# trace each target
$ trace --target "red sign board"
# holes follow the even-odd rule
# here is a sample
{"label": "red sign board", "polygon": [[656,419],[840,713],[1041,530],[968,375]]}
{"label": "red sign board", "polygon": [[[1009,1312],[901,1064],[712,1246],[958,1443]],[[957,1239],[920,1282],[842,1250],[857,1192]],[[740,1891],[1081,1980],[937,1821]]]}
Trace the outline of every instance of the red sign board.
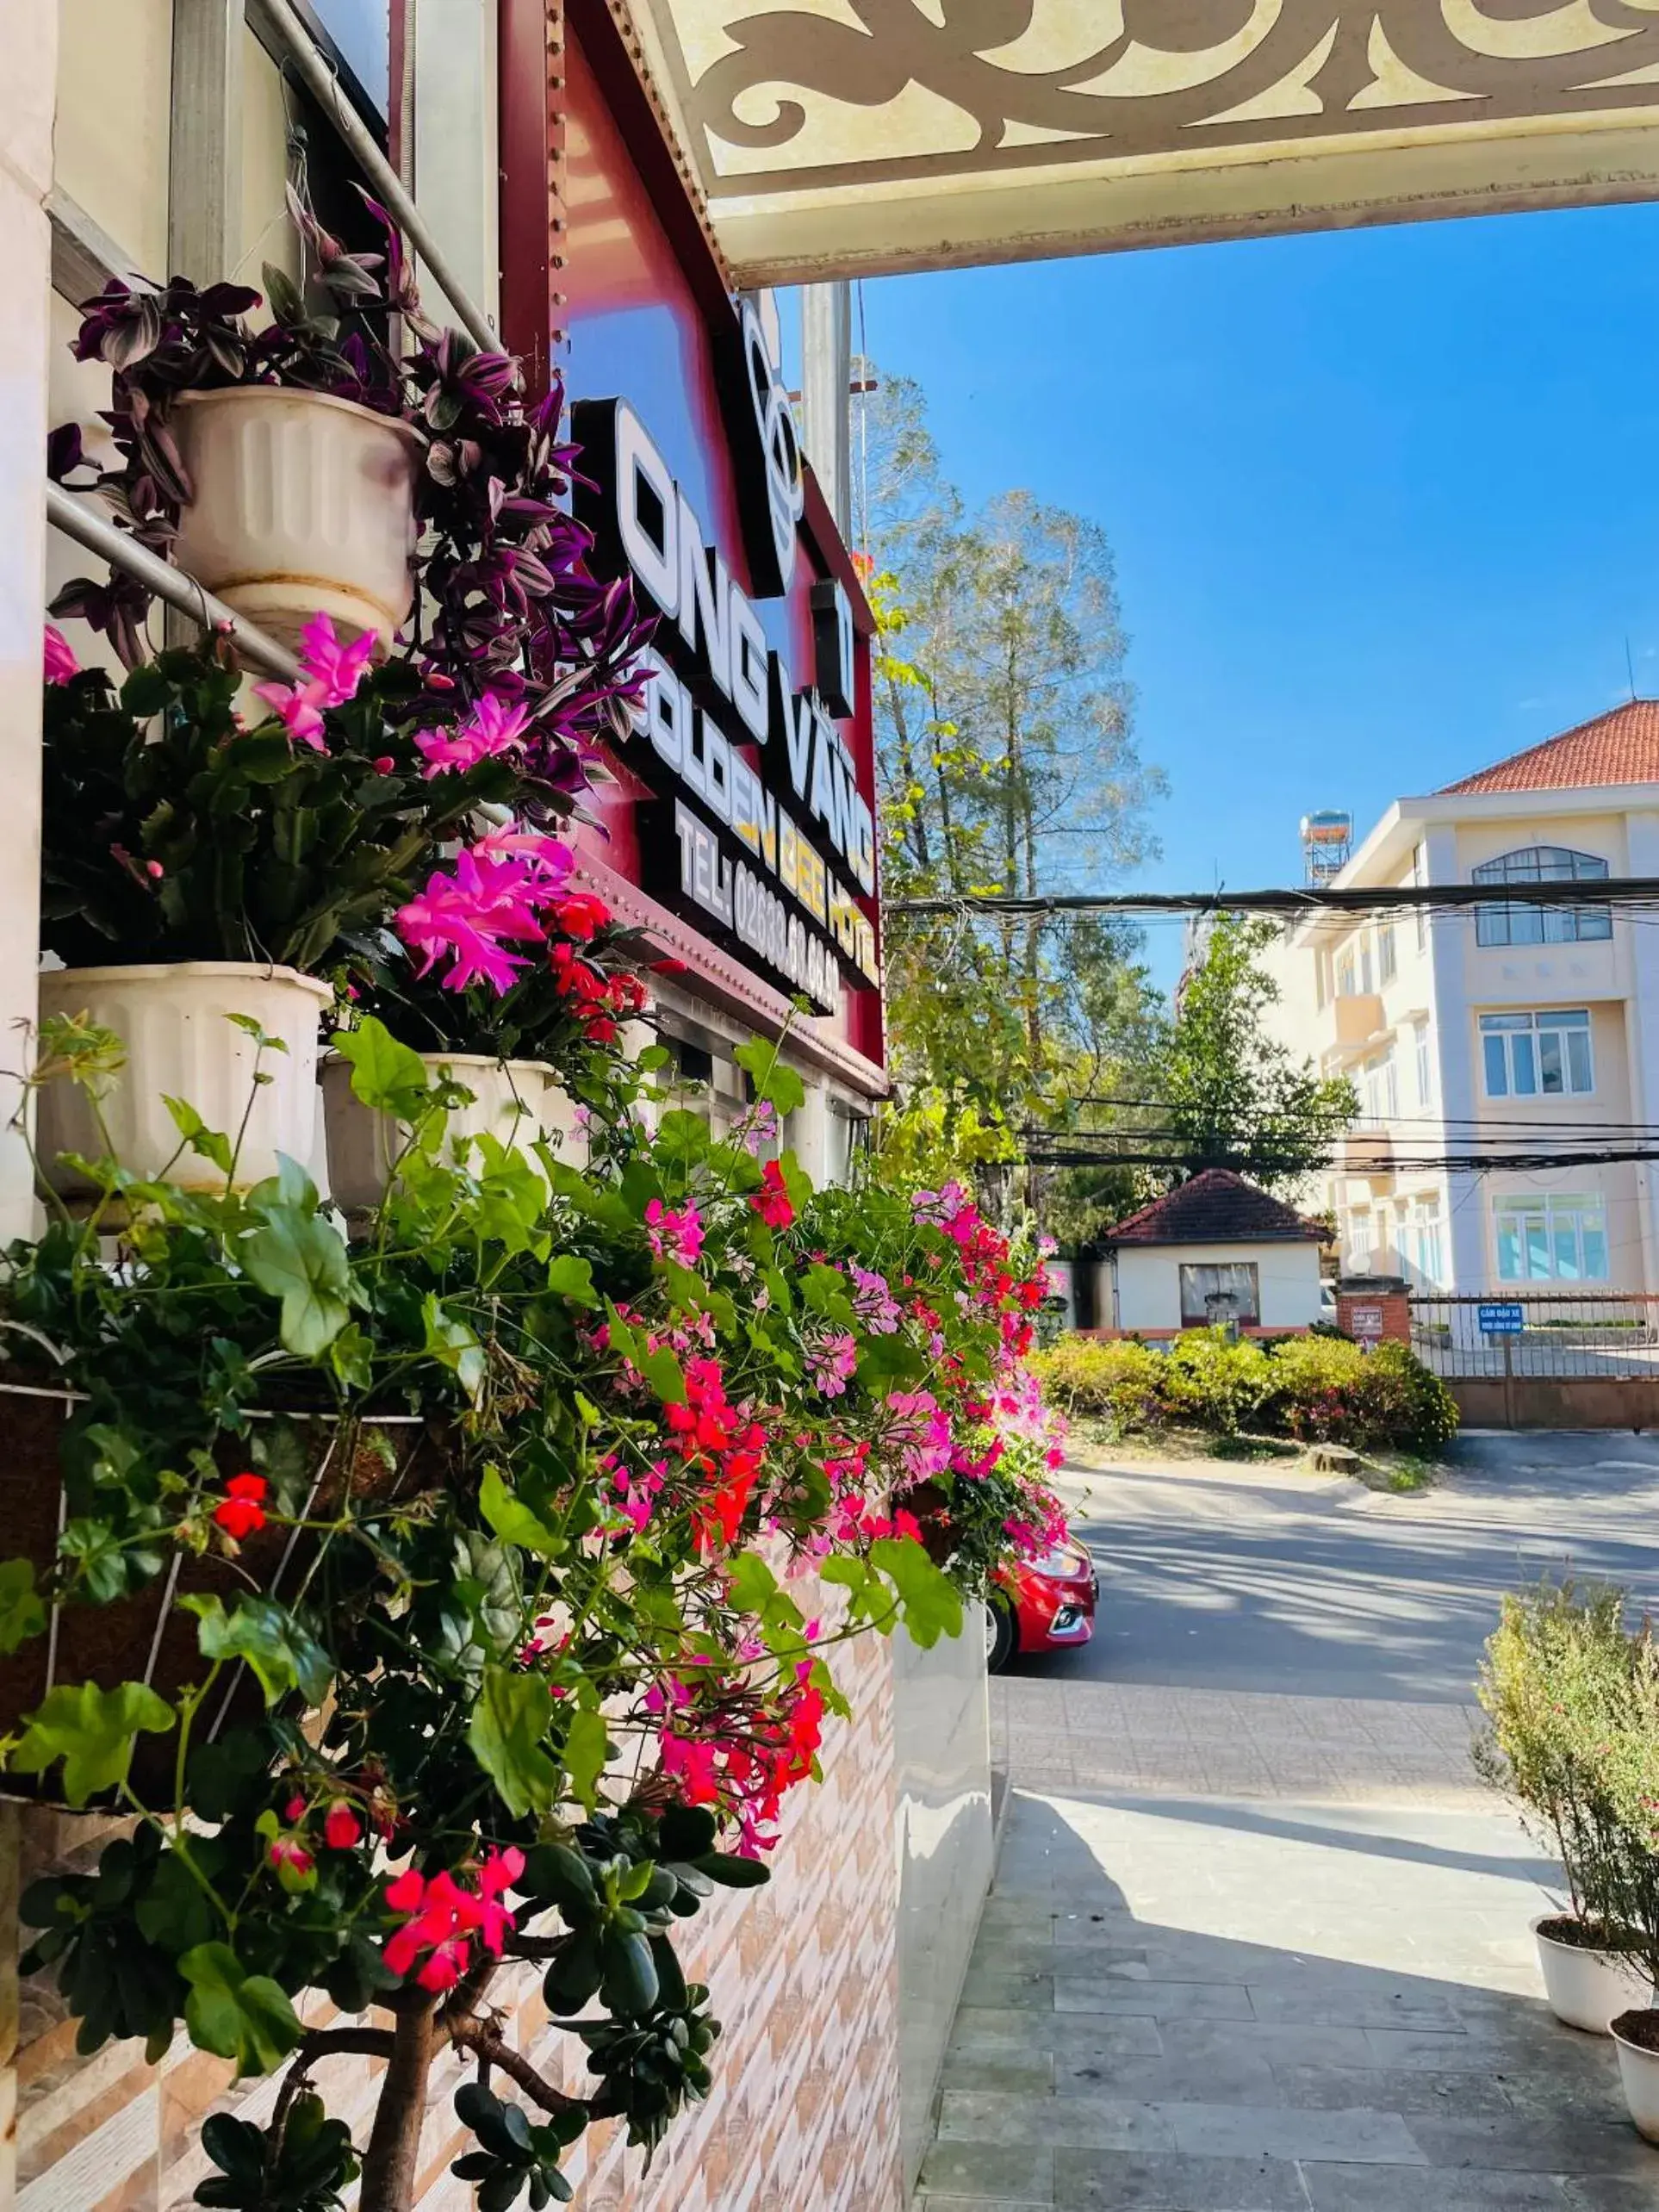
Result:
{"label": "red sign board", "polygon": [[[640,127],[638,82],[602,8],[568,28],[556,92],[509,58],[502,75],[504,320],[511,343],[535,359],[536,319],[551,316],[549,239],[520,198],[519,181],[545,194],[559,177],[544,151],[550,133],[562,141],[564,228],[557,236],[565,343],[557,351],[584,459],[576,511],[593,531],[596,573],[630,577],[641,607],[656,618],[646,712],[616,759],[617,782],[597,795],[583,856],[631,919],[646,919],[708,991],[772,1027],[798,997],[811,1005],[811,1035],[850,1080],[879,1088],[881,1040],[868,612],[846,551],[797,448],[790,405],[758,315],[728,294],[664,141]],[[523,17],[541,14],[541,0],[523,0]]]}

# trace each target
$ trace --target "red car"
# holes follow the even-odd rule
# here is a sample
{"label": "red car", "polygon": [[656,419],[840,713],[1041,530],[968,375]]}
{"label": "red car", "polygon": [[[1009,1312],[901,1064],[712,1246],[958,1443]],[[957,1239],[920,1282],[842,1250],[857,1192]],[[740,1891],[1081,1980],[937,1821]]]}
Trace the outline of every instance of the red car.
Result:
{"label": "red car", "polygon": [[1063,1538],[1036,1560],[1006,1568],[999,1574],[987,1612],[987,1666],[991,1673],[1001,1671],[1016,1654],[1035,1654],[1082,1645],[1092,1638],[1098,1597],[1098,1577],[1090,1554],[1067,1529]]}

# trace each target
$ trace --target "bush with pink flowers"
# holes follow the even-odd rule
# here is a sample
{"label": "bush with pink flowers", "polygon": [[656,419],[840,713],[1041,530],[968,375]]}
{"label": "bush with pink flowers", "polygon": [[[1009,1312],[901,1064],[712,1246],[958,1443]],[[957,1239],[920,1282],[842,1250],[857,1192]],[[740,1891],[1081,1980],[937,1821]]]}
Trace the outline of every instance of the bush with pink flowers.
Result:
{"label": "bush with pink flowers", "polygon": [[[9,1786],[131,1816],[95,1873],[39,1881],[22,1901],[37,1936],[28,1966],[55,1973],[90,2051],[124,2036],[165,2052],[178,2027],[245,2076],[283,2072],[269,2124],[222,2115],[207,2123],[203,2205],[327,2212],[361,2169],[363,2212],[408,2212],[430,2068],[444,2050],[477,2061],[457,2107],[475,2142],[456,2167],[488,2206],[564,2199],[563,2151],[593,2121],[618,2119],[649,2155],[682,2106],[713,2085],[718,2024],[680,1964],[675,1934],[716,1886],[763,1882],[791,1794],[834,1755],[836,1647],[902,1622],[922,1644],[961,1630],[964,1595],[1048,1539],[1057,1510],[1044,1485],[1059,1445],[1024,1364],[1044,1286],[1038,1255],[993,1231],[963,1191],[814,1190],[777,1137],[803,1093],[771,1046],[743,1049],[756,1103],[728,1139],[656,1097],[651,1134],[635,1109],[649,1079],[603,1041],[587,1169],[476,1139],[459,1159],[445,1140],[450,1090],[373,1016],[337,1038],[361,1102],[411,1132],[378,1214],[352,1233],[300,1172],[205,1197],[103,1164],[94,1211],[9,1249],[0,1296],[15,1386],[69,1388],[62,1534],[0,1567],[0,1653],[25,1664],[56,1622],[57,1675],[6,1739]],[[587,2052],[580,2091],[502,2035],[491,1985],[512,1968],[541,1974],[549,2013]],[[77,1675],[83,1623],[162,1602],[171,1674]],[[373,2128],[357,2142],[321,2100],[344,2054],[386,2059]],[[40,1080],[103,1079],[114,1041],[66,1023],[46,1037]]]}

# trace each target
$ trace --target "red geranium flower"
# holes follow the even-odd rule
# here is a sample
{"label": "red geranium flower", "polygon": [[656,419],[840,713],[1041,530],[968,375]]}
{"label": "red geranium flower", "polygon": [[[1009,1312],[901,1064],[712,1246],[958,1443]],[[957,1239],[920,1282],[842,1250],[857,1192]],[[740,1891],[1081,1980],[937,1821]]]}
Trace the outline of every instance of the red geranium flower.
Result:
{"label": "red geranium flower", "polygon": [[211,1518],[232,1538],[239,1540],[264,1527],[268,1519],[263,1505],[270,1487],[265,1478],[250,1471],[233,1476],[227,1485],[227,1496],[215,1508]]}
{"label": "red geranium flower", "polygon": [[776,1160],[767,1161],[762,1169],[762,1189],[750,1197],[749,1203],[767,1225],[774,1228],[786,1227],[795,1221],[795,1209],[789,1196],[782,1169]]}
{"label": "red geranium flower", "polygon": [[569,937],[584,941],[588,941],[612,919],[611,911],[601,899],[591,893],[575,892],[559,901],[554,909],[558,927]]}

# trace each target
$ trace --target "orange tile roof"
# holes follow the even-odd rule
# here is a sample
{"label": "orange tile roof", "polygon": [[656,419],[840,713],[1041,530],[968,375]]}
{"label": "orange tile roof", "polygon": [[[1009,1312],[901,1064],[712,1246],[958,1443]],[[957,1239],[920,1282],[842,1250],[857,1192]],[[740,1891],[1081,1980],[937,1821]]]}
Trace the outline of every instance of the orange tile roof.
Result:
{"label": "orange tile roof", "polygon": [[1501,792],[1578,788],[1659,781],[1659,699],[1639,699],[1595,717],[1561,734],[1445,787],[1442,795],[1464,795]]}

